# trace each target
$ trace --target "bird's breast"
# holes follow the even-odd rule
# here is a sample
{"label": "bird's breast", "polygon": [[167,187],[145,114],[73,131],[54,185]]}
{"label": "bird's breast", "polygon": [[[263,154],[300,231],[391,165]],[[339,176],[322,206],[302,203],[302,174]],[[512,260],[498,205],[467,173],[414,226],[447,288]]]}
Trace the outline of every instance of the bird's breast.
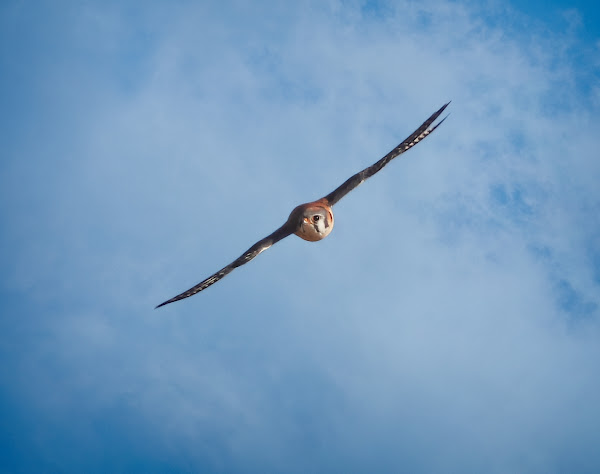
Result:
{"label": "bird's breast", "polygon": [[325,238],[330,233],[333,226],[330,226],[330,228],[323,232],[320,232],[310,225],[304,225],[306,226],[301,226],[299,230],[295,232],[295,236],[296,235],[303,239],[307,241],[313,242],[321,240]]}

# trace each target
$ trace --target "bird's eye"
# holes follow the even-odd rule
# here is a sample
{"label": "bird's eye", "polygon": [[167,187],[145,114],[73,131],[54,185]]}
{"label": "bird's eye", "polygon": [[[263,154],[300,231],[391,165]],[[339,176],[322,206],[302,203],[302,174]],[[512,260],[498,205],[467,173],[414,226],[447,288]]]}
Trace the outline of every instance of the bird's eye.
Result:
{"label": "bird's eye", "polygon": [[319,221],[319,220],[321,216],[319,215],[315,215],[313,218],[313,219],[315,222]]}

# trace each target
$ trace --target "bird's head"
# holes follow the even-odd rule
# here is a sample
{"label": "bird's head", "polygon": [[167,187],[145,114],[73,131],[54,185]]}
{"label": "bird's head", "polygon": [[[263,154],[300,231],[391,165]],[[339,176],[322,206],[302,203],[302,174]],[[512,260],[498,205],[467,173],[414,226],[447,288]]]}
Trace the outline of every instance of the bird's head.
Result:
{"label": "bird's head", "polygon": [[294,224],[296,229],[294,233],[301,238],[308,241],[317,241],[326,237],[332,231],[334,224],[334,217],[331,207],[324,202],[320,201],[304,204],[295,208],[290,215],[289,220]]}

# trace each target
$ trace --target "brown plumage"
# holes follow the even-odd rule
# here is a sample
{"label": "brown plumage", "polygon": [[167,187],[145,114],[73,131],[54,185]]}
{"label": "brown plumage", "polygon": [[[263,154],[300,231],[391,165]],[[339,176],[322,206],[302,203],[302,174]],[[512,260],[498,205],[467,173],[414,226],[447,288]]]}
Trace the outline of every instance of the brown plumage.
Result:
{"label": "brown plumage", "polygon": [[155,308],[186,298],[204,290],[224,277],[236,268],[248,262],[280,240],[292,234],[311,242],[322,240],[333,230],[334,220],[332,206],[352,190],[379,171],[393,159],[411,148],[430,134],[443,122],[445,118],[430,128],[433,123],[441,114],[449,104],[448,102],[428,118],[423,124],[401,143],[373,165],[368,167],[352,176],[341,185],[326,196],[316,201],[300,205],[293,210],[285,223],[271,234],[256,243],[237,259],[209,277],[188,290],[160,304]]}

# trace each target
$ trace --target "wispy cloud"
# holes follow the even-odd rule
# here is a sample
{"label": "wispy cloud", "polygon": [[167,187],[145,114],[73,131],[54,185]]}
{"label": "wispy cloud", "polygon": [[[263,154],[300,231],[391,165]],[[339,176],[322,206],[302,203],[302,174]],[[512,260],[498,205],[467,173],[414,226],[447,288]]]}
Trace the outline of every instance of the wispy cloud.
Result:
{"label": "wispy cloud", "polygon": [[[598,43],[580,34],[587,18],[575,10],[553,25],[500,4],[333,2],[251,5],[149,5],[143,10],[93,3],[58,12],[47,4],[35,9],[17,2],[2,6],[1,95],[4,157],[0,165],[2,294],[0,354],[3,467],[10,471],[237,471],[592,472],[600,467],[596,446],[600,423],[598,370],[600,298],[600,206],[597,119],[600,106]],[[153,306],[205,277],[281,224],[295,204],[318,198],[388,151],[447,99],[452,99],[451,116],[435,134],[338,203],[333,235],[315,245],[289,237],[203,294],[156,312]]]}

